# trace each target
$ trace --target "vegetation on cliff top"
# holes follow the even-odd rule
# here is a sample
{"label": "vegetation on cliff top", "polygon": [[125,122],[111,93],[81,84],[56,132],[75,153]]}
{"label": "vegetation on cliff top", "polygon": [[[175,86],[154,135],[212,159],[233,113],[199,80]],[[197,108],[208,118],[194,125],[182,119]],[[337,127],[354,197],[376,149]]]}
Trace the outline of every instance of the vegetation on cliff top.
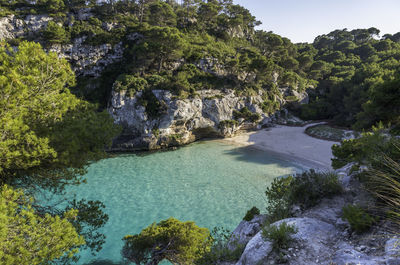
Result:
{"label": "vegetation on cliff top", "polygon": [[[30,39],[38,40],[46,45],[71,43],[77,38],[83,37],[84,44],[97,45],[108,43],[115,44],[121,42],[124,49],[123,63],[110,65],[101,77],[89,82],[97,85],[96,89],[88,89],[86,78],[79,78],[75,92],[94,102],[106,106],[113,85],[115,90],[127,90],[130,96],[141,90],[167,88],[183,98],[194,94],[196,90],[209,88],[234,89],[239,93],[251,93],[260,89],[265,91],[265,103],[261,106],[264,111],[271,112],[279,108],[279,98],[293,99],[294,93],[308,90],[311,103],[295,110],[305,119],[333,119],[338,125],[353,126],[357,129],[368,128],[380,121],[393,125],[398,124],[398,83],[400,51],[400,33],[379,37],[380,32],[377,28],[346,30],[338,30],[316,37],[313,43],[294,44],[288,39],[273,33],[254,29],[260,23],[247,9],[228,0],[186,0],[181,2],[152,0],[99,2],[49,0],[36,2],[18,1],[1,1],[0,8],[4,15],[13,13],[20,17],[29,14],[49,14],[53,19],[43,31],[28,35]],[[284,95],[275,87],[289,87],[292,92]]]}

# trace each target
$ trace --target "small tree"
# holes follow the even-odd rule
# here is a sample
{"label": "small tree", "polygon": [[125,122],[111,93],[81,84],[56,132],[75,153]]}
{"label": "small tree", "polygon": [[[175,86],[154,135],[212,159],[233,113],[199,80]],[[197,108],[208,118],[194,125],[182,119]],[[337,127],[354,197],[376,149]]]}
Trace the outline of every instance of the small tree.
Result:
{"label": "small tree", "polygon": [[200,228],[193,222],[182,222],[173,218],[169,218],[158,223],[154,223],[141,231],[141,233],[134,235],[128,235],[123,238],[125,243],[121,254],[128,260],[138,265],[144,264],[149,265],[158,265],[162,260],[167,260],[174,264],[192,264],[210,250],[212,243],[209,230],[205,228]]}
{"label": "small tree", "polygon": [[49,21],[49,22],[47,26],[44,30],[43,33],[44,37],[49,43],[53,44],[66,43],[69,39],[68,33],[67,33],[63,27],[52,21]]}

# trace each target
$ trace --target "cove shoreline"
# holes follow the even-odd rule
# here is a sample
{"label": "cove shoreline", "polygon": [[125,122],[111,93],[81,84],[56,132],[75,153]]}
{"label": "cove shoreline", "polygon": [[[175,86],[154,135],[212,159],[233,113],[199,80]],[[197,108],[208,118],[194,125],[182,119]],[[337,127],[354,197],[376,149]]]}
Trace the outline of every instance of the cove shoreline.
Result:
{"label": "cove shoreline", "polygon": [[331,164],[331,160],[333,157],[331,149],[332,146],[335,142],[320,139],[310,136],[305,133],[305,130],[310,127],[325,123],[312,123],[301,127],[299,126],[292,126],[278,125],[269,128],[256,131],[242,133],[233,137],[216,140],[240,146],[246,146],[250,148],[258,149],[287,161],[304,166],[310,169],[312,168],[322,171],[328,171],[332,170]]}
{"label": "cove shoreline", "polygon": [[139,150],[125,151],[107,150],[107,153],[114,155],[135,154],[144,156],[159,152],[170,152],[194,143],[214,141],[246,148],[259,150],[285,161],[293,163],[305,169],[315,169],[321,171],[328,171],[332,170],[331,164],[332,154],[331,147],[335,142],[310,136],[306,132],[307,128],[326,123],[324,122],[315,122],[300,126],[278,125],[276,124],[272,127],[251,131],[241,132],[232,137],[222,138],[204,138],[188,144],[151,150],[137,149]]}

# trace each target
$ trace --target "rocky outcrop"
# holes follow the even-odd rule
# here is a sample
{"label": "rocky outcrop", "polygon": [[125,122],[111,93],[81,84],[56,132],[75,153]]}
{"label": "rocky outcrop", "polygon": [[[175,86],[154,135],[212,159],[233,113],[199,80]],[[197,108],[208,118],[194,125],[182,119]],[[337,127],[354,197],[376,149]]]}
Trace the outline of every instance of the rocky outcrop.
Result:
{"label": "rocky outcrop", "polygon": [[[271,225],[278,226],[283,222],[296,227],[298,232],[293,236],[293,240],[297,241],[298,245],[292,248],[292,253],[288,253],[285,258],[290,260],[290,264],[320,264],[325,258],[324,253],[330,253],[329,243],[335,239],[336,231],[333,225],[316,219],[304,217],[305,218],[293,218],[282,220]],[[247,245],[237,265],[264,264],[269,264],[268,259],[273,250],[271,241],[263,239],[262,232],[259,232],[256,236],[251,239]]]}
{"label": "rocky outcrop", "polygon": [[[96,45],[88,45],[84,43],[86,38],[85,36],[73,40],[72,44],[58,45],[52,45],[51,47],[47,47],[47,50],[55,52],[59,55],[59,57],[67,59],[70,63],[77,76],[99,77],[102,71],[110,64],[120,61],[123,57],[123,46],[121,42],[115,45],[108,44]],[[41,32],[53,18],[46,15],[29,15],[23,18],[17,18],[14,14],[6,17],[0,18],[0,40],[19,38],[32,39],[38,41],[40,40]],[[76,18],[80,20],[85,20],[92,16],[89,9],[79,10]],[[109,30],[116,25],[106,24],[103,26]]]}
{"label": "rocky outcrop", "polygon": [[[151,117],[141,103],[142,92],[138,92],[135,96],[129,97],[125,91],[113,92],[111,102],[109,107],[109,111],[117,123],[122,125],[124,129],[123,133],[114,143],[114,150],[134,150],[143,149],[148,150],[180,145],[189,143],[201,138],[212,137],[223,137],[232,136],[241,129],[246,128],[256,128],[262,124],[267,124],[275,119],[275,115],[269,116],[264,113],[259,106],[263,101],[262,94],[250,97],[235,95],[234,91],[229,90],[224,92],[217,90],[208,90],[198,91],[197,95],[186,99],[180,99],[172,95],[171,92],[163,90],[153,90],[152,92],[163,107],[163,112],[157,117]],[[242,119],[234,121],[233,112],[243,109],[245,106],[252,112],[258,114],[260,118],[258,122],[247,122]]]}
{"label": "rocky outcrop", "polygon": [[267,218],[265,215],[257,215],[250,221],[244,221],[246,220],[241,221],[237,228],[233,231],[230,239],[228,243],[228,247],[231,251],[235,250],[238,246],[244,246],[260,231],[262,227],[265,223]]}
{"label": "rocky outcrop", "polygon": [[[351,165],[338,170],[345,193],[339,196],[324,200],[317,206],[302,212],[295,213],[295,217],[281,220],[270,225],[278,226],[284,222],[295,227],[296,231],[292,238],[289,248],[278,252],[273,249],[271,241],[262,235],[260,220],[265,220],[257,216],[250,222],[242,221],[230,238],[246,246],[238,262],[229,264],[244,265],[252,265],[275,264],[282,262],[295,265],[310,264],[335,264],[339,265],[356,264],[366,265],[379,264],[385,265],[400,264],[400,239],[391,233],[391,224],[383,220],[367,233],[359,235],[352,232],[347,222],[341,218],[343,206],[352,203],[366,202],[366,193],[362,192],[359,182],[349,174]],[[243,240],[238,241],[238,237],[242,236]]]}
{"label": "rocky outcrop", "polygon": [[110,44],[105,44],[94,46],[83,44],[86,37],[80,37],[82,38],[75,39],[73,44],[61,45],[53,45],[48,51],[56,52],[60,57],[67,59],[70,63],[77,76],[98,77],[100,76],[102,71],[109,65],[116,62],[120,61],[123,57],[123,53],[122,42],[119,43],[113,46]]}
{"label": "rocky outcrop", "polygon": [[7,39],[12,39],[20,37],[26,37],[31,36],[37,33],[46,27],[49,21],[54,20],[50,17],[45,15],[27,15],[24,19],[18,18],[14,15],[10,15],[0,19],[0,40]]}

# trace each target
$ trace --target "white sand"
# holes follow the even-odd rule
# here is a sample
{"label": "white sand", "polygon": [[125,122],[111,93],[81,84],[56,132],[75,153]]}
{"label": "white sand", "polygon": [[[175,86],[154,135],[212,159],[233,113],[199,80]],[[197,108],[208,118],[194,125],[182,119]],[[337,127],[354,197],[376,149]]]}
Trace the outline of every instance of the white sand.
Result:
{"label": "white sand", "polygon": [[297,162],[302,163],[309,167],[325,170],[331,169],[331,158],[333,157],[331,147],[335,143],[331,141],[322,140],[308,136],[305,132],[305,129],[316,124],[309,124],[309,125],[302,127],[277,126],[272,128],[264,129],[259,131],[246,133],[230,138],[223,140],[232,143],[249,146],[279,154],[284,156]]}

